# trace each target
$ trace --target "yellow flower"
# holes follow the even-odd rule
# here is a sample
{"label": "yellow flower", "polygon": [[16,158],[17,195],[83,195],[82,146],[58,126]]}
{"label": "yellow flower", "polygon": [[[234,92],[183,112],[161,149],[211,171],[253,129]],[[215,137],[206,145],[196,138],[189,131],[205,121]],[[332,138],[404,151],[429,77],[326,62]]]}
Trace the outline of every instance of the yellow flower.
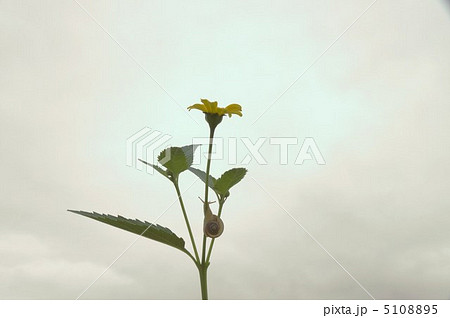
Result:
{"label": "yellow flower", "polygon": [[188,110],[195,109],[199,110],[205,113],[216,114],[220,115],[218,116],[224,116],[222,115],[228,114],[229,118],[233,114],[235,114],[241,117],[242,117],[242,108],[240,105],[236,104],[230,104],[224,108],[216,106],[218,105],[217,101],[213,102],[208,101],[210,100],[205,99],[201,99],[202,104],[195,104],[191,106],[188,107]]}

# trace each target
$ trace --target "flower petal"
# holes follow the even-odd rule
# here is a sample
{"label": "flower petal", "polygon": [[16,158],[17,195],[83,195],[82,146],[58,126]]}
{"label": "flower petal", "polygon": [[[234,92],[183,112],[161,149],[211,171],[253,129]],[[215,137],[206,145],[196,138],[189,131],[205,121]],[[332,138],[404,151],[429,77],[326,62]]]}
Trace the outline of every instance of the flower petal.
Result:
{"label": "flower petal", "polygon": [[242,117],[242,107],[238,104],[231,104],[224,108],[220,107],[218,107],[218,105],[217,101],[211,102],[209,100],[205,99],[201,99],[202,104],[195,104],[191,106],[188,107],[188,110],[195,109],[199,110],[205,113],[218,114],[219,116],[223,116],[226,114],[230,117],[231,117],[232,113]]}
{"label": "flower petal", "polygon": [[217,114],[221,116],[223,116],[225,113],[225,109],[221,107],[217,107]]}
{"label": "flower petal", "polygon": [[217,106],[218,104],[216,100],[215,102],[211,102],[210,104],[211,108],[211,113],[217,113],[218,106]]}
{"label": "flower petal", "polygon": [[195,109],[205,112],[207,111],[205,105],[201,104],[195,104],[193,105],[188,107],[188,110]]}
{"label": "flower petal", "polygon": [[205,105],[206,111],[206,112],[211,113],[212,108],[211,106],[211,102],[209,100],[205,99],[201,99],[201,102]]}
{"label": "flower petal", "polygon": [[231,114],[235,114],[241,117],[242,117],[242,107],[240,105],[236,104],[229,104],[225,109],[225,113],[227,113],[231,118]]}

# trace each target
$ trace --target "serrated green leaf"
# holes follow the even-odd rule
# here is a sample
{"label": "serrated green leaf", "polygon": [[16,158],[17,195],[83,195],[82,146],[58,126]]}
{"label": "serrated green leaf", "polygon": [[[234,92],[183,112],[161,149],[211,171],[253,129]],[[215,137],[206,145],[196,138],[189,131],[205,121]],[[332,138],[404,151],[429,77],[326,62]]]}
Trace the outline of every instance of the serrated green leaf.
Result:
{"label": "serrated green leaf", "polygon": [[121,216],[116,216],[101,214],[94,212],[90,212],[71,210],[67,210],[69,211],[110,225],[133,233],[159,242],[173,247],[183,251],[183,252],[187,252],[185,248],[185,241],[172,232],[170,229],[162,226],[144,221],[128,219]]}
{"label": "serrated green leaf", "polygon": [[231,187],[235,185],[243,179],[247,172],[248,171],[244,168],[234,168],[230,170],[229,170],[222,174],[220,178],[216,180],[214,187],[215,191],[220,194],[223,195],[227,196],[227,194]]}
{"label": "serrated green leaf", "polygon": [[[205,183],[206,183],[206,174],[204,171],[191,167],[188,169],[193,173],[201,180]],[[212,189],[214,190],[214,187],[216,180],[214,177],[210,176],[209,177],[208,186]]]}
{"label": "serrated green leaf", "polygon": [[191,166],[193,162],[194,154],[199,144],[191,144],[193,145],[189,145],[181,147],[186,157],[186,161],[189,167]]}
{"label": "serrated green leaf", "polygon": [[192,165],[193,159],[193,155],[198,145],[190,145],[182,147],[171,147],[164,150],[159,154],[158,159],[159,163],[168,169],[172,174],[177,175],[186,170]]}
{"label": "serrated green leaf", "polygon": [[140,159],[137,159],[141,162],[152,167],[161,174],[166,177],[168,177],[168,175],[167,171],[156,165],[152,164]]}

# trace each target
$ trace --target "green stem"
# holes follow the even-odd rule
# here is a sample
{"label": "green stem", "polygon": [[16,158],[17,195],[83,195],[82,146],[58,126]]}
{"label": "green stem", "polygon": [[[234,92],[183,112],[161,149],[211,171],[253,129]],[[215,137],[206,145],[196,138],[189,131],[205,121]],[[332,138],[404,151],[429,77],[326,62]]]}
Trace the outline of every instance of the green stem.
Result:
{"label": "green stem", "polygon": [[185,221],[189,234],[197,262],[199,263],[200,261],[199,255],[197,249],[195,242],[190,225],[186,211],[182,197],[178,184],[178,180],[177,179],[173,181],[178,197],[183,214]]}
{"label": "green stem", "polygon": [[208,266],[203,264],[198,267],[200,278],[201,290],[202,296],[202,300],[208,300],[207,278],[207,270]]}
{"label": "green stem", "polygon": [[203,300],[208,300],[207,276],[207,269],[209,265],[210,264],[205,263],[206,236],[204,235],[203,234],[202,262],[198,268],[199,268],[200,280],[202,299]]}
{"label": "green stem", "polygon": [[207,238],[205,234],[203,235],[202,252],[202,260],[201,265],[202,265],[206,264],[205,260],[206,252],[206,244]]}
{"label": "green stem", "polygon": [[[203,235],[202,254],[202,261],[199,267],[200,278],[202,297],[203,301],[208,299],[207,281],[207,270],[209,263],[205,260],[206,254],[206,250],[207,238],[205,234]],[[211,157],[215,127],[210,127],[210,131],[208,152],[206,172],[205,188],[204,205],[204,210],[208,202],[209,181],[211,161]]]}
{"label": "green stem", "polygon": [[215,128],[210,128],[209,145],[208,150],[208,154],[206,171],[205,190],[205,199],[204,197],[205,205],[208,201],[208,197],[209,185],[208,186],[210,173],[211,159],[211,155],[212,151],[214,134]]}
{"label": "green stem", "polygon": [[198,265],[198,262],[192,255],[188,250],[184,249],[180,250],[183,252],[191,258],[196,265]]}

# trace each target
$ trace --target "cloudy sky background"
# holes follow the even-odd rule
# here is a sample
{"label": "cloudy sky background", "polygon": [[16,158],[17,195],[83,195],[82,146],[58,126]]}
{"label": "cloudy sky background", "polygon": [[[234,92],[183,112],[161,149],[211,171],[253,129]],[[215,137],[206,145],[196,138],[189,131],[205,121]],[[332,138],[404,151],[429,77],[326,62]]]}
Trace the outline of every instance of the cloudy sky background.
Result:
{"label": "cloudy sky background", "polygon": [[[91,17],[74,1],[0,1],[0,151],[1,155],[0,226],[0,299],[75,299],[136,239],[134,235],[64,211],[69,208],[101,212],[148,220],[162,224],[189,241],[178,205],[173,204],[176,194],[166,179],[126,166],[126,138],[146,126],[174,136],[171,145],[188,145],[192,138],[208,134],[201,112],[187,112],[184,108],[205,97],[225,105],[236,102],[243,106],[244,118],[226,118],[217,131],[217,136],[247,137],[254,141],[260,137],[313,137],[326,161],[324,166],[309,160],[302,165],[293,164],[301,146],[290,146],[288,165],[280,165],[278,148],[266,142],[261,149],[268,163],[262,166],[251,160],[247,177],[234,189],[223,214],[226,230],[214,248],[209,275],[210,298],[217,299],[372,299],[288,214],[298,221],[375,299],[448,299],[450,295],[450,180],[450,124],[450,7],[443,1],[379,0],[255,123],[257,119],[373,1],[143,1],[79,1]],[[141,238],[80,298],[85,299],[198,299],[200,295],[197,270],[185,254],[155,242]],[[200,244],[202,213],[198,197],[202,192],[202,182],[196,182],[184,196]],[[231,166],[225,161],[213,162],[212,172],[216,176]],[[182,188],[187,188],[196,180],[194,175],[182,174]],[[92,16],[119,42],[128,54],[93,21]],[[238,141],[238,160],[248,154]]]}

